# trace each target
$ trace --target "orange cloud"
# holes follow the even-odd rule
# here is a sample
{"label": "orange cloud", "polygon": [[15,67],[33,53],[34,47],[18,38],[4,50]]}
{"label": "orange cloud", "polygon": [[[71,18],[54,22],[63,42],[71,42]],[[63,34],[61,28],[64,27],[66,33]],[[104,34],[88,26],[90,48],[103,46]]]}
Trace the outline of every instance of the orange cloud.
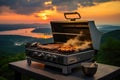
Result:
{"label": "orange cloud", "polygon": [[120,1],[112,1],[110,2],[102,3],[98,5],[89,7],[82,7],[78,8],[78,10],[76,11],[80,12],[80,13],[82,17],[82,19],[91,19],[99,21],[97,22],[101,22],[106,23],[104,22],[109,23],[109,22],[112,23],[110,22],[115,23],[119,23],[120,21],[120,9],[119,11],[120,5]]}
{"label": "orange cloud", "polygon": [[55,5],[53,10],[45,10],[34,14],[38,16],[36,17],[42,18],[40,19],[45,20],[49,22],[49,21],[54,20],[60,20],[64,18],[64,17],[63,13],[57,12]]}
{"label": "orange cloud", "polygon": [[52,3],[52,1],[48,1],[43,3],[46,5],[51,5]]}

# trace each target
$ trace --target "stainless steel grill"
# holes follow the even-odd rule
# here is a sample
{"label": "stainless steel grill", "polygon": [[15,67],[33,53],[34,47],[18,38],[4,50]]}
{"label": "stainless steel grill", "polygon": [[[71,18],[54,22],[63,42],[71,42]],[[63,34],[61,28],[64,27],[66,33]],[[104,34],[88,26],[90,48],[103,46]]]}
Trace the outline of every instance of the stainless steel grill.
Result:
{"label": "stainless steel grill", "polygon": [[99,48],[101,36],[101,34],[97,29],[94,23],[94,21],[89,21],[75,20],[79,18],[68,18],[67,15],[75,14],[75,15],[77,14],[80,19],[80,15],[79,14],[75,12],[76,13],[66,13],[64,14],[66,19],[70,19],[70,21],[51,21],[51,27],[54,41],[53,43],[45,44],[40,44],[37,42],[29,44],[26,45],[26,50],[27,62],[30,66],[32,60],[43,63],[47,65],[49,65],[54,67],[61,68],[62,69],[62,73],[65,74],[71,73],[71,69],[76,67],[81,65],[79,64],[84,61],[87,61],[93,58],[96,49],[97,51]]}

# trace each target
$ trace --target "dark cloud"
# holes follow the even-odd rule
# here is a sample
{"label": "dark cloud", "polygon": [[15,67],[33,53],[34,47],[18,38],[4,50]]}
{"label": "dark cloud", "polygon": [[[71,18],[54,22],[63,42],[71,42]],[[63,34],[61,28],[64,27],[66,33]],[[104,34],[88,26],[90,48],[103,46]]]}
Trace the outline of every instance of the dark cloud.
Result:
{"label": "dark cloud", "polygon": [[[9,9],[10,9],[16,13],[20,14],[24,14],[26,15],[36,12],[48,9],[53,9],[53,6],[56,6],[58,11],[71,11],[76,10],[78,7],[83,6],[81,7],[94,6],[96,2],[97,3],[101,3],[109,1],[112,1],[110,0],[0,0],[0,7],[5,6],[9,7]],[[47,6],[43,3],[48,1],[52,1],[52,4]],[[1,13],[1,9],[0,11]]]}
{"label": "dark cloud", "polygon": [[23,14],[29,14],[39,11],[47,9],[51,9],[53,7],[51,6],[52,7],[48,6],[48,7],[44,5],[44,1],[45,2],[50,0],[0,0],[0,6],[7,6],[11,9],[16,13]]}
{"label": "dark cloud", "polygon": [[97,3],[101,3],[109,1],[113,1],[111,0],[52,0],[53,5],[57,6],[57,10],[58,10],[62,11],[60,10],[65,11],[63,10],[70,11],[75,10],[79,7],[81,6],[84,7],[93,6]]}
{"label": "dark cloud", "polygon": [[57,6],[57,10],[62,11],[71,11],[77,9],[78,5],[76,4],[78,3],[77,0],[52,0],[52,4],[56,6]]}

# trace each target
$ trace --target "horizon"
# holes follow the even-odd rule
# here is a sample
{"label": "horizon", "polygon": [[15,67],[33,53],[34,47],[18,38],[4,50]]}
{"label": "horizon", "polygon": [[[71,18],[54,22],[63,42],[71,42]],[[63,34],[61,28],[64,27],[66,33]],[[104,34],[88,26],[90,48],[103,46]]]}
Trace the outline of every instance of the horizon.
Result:
{"label": "horizon", "polygon": [[[0,25],[50,25],[50,23],[5,23],[7,24],[3,23],[0,23]],[[120,24],[94,24],[97,26],[120,26]]]}

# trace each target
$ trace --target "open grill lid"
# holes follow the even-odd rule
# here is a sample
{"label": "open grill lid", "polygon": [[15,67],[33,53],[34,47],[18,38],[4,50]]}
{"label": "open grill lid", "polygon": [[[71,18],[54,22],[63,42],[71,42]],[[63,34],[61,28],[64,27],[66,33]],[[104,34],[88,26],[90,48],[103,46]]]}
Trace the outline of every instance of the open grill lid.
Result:
{"label": "open grill lid", "polygon": [[[51,23],[50,21],[52,30],[54,41],[55,42],[65,42],[70,39],[72,38],[79,37],[79,39],[85,41],[83,40],[91,41],[92,43],[93,48],[97,50],[99,49],[100,44],[101,34],[96,27],[94,23],[94,21],[86,21],[78,20],[76,21],[74,20],[79,18],[74,18],[70,19],[72,18],[66,18],[71,20],[69,21],[70,20],[66,21],[68,20],[64,21],[51,21]],[[72,14],[79,14],[77,13],[69,13]],[[78,15],[79,17],[81,16],[79,15]],[[68,12],[67,15],[69,14]]]}

